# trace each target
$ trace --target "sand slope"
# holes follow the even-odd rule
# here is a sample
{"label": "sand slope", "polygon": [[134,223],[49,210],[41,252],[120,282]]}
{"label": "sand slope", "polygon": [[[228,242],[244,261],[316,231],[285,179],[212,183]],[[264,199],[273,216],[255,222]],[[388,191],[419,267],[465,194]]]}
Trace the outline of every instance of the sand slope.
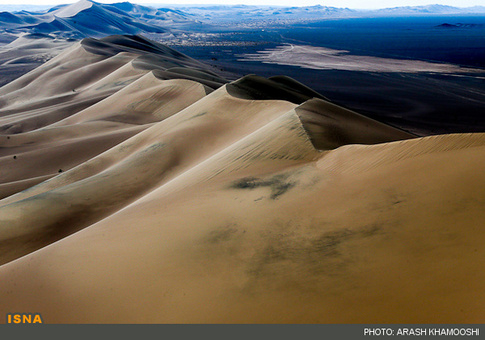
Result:
{"label": "sand slope", "polygon": [[[15,79],[39,66],[60,53],[68,47],[73,44],[73,42],[45,34],[23,34],[19,37],[12,34],[12,41],[6,45],[0,46],[0,86],[7,84]],[[7,36],[4,32],[2,36]]]}
{"label": "sand slope", "polygon": [[[178,52],[166,48],[162,50],[138,37],[118,37],[104,41],[86,40],[73,46],[52,60],[0,89],[0,130],[2,135],[0,142],[1,183],[0,190],[1,197],[7,196],[69,169],[118,144],[122,141],[181,110],[202,98],[213,89],[193,81],[172,79],[164,80],[158,79],[148,67],[140,68],[135,63],[139,58],[150,56],[158,61],[157,70],[164,71],[163,62],[174,65],[173,54],[179,56]],[[177,65],[182,68],[186,65],[200,65],[186,56],[178,59]],[[95,41],[99,45],[96,51]]]}
{"label": "sand slope", "polygon": [[0,312],[41,312],[45,323],[481,323],[485,318],[483,310],[485,273],[483,266],[485,183],[485,134],[457,134],[419,138],[330,103],[325,97],[288,78],[248,76],[230,84],[194,60],[138,37],[112,37],[101,41],[88,39],[2,89],[0,190],[4,197],[0,202]]}

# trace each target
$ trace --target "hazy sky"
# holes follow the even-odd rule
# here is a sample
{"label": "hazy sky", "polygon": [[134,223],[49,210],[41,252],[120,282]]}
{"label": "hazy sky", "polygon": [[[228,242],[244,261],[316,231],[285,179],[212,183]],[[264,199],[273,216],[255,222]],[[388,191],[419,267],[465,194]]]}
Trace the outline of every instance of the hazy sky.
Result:
{"label": "hazy sky", "polygon": [[[355,9],[372,8],[381,8],[401,6],[412,6],[432,4],[438,4],[449,5],[457,7],[465,7],[481,5],[485,6],[485,0],[297,0],[299,1],[291,0],[164,0],[132,0],[129,2],[147,4],[151,3],[162,4],[217,4],[243,4],[252,5],[257,4],[293,6],[301,6],[321,4],[327,6],[357,8]],[[28,3],[39,5],[56,4],[62,4],[78,2],[75,0],[0,0],[0,4],[10,4],[14,5]],[[125,0],[99,0],[96,2],[107,3],[121,2]]]}

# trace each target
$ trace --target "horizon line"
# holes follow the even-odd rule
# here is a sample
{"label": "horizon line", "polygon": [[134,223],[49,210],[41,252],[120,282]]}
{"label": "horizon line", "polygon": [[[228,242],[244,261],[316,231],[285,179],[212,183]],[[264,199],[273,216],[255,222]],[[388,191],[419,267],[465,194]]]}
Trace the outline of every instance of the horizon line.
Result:
{"label": "horizon line", "polygon": [[286,5],[264,4],[259,5],[255,4],[233,3],[234,4],[210,3],[199,3],[195,2],[191,3],[174,3],[156,2],[134,1],[121,1],[103,2],[91,0],[79,0],[75,1],[62,3],[49,3],[45,4],[31,3],[22,3],[18,4],[10,3],[0,3],[0,6],[19,7],[25,6],[38,7],[50,7],[74,4],[81,1],[86,1],[104,5],[124,3],[128,3],[157,8],[153,6],[194,7],[212,7],[210,6],[227,7],[241,6],[250,7],[277,7],[288,8],[311,7],[315,7],[319,6],[329,8],[346,9],[366,11],[370,11],[390,9],[401,8],[415,8],[433,6],[439,6],[463,9],[479,7],[485,7],[484,5],[477,4],[473,5],[464,6],[443,4],[439,3],[431,3],[420,5],[408,5],[384,7],[367,8],[357,7],[351,7],[345,6],[341,7],[335,6],[330,6],[319,4]]}

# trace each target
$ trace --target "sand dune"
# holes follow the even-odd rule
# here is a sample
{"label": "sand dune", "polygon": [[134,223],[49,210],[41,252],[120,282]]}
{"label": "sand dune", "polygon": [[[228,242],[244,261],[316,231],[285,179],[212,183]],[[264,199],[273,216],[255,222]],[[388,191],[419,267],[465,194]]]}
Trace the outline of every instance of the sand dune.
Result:
{"label": "sand dune", "polygon": [[[86,0],[81,0],[73,4],[56,6],[46,11],[36,12],[28,12],[24,11],[12,13],[4,12],[0,17],[7,27],[14,33],[18,33],[53,34],[59,37],[79,39],[90,36],[101,37],[113,34],[134,34],[143,32],[164,33],[170,31],[167,27],[170,21],[161,19],[154,21],[150,21],[140,16],[134,16],[129,11],[125,11],[113,5],[106,5],[99,3]],[[179,18],[183,22],[188,22],[187,18]]]}
{"label": "sand dune", "polygon": [[[95,49],[89,41],[77,44],[42,66],[1,88],[0,130],[3,135],[0,141],[0,162],[5,169],[20,168],[15,171],[5,171],[0,174],[3,185],[0,191],[2,197],[11,194],[10,188],[4,194],[2,190],[9,182],[35,184],[48,176],[52,177],[60,171],[65,171],[93,157],[141,131],[183,109],[202,98],[213,89],[193,81],[173,79],[160,80],[146,67],[140,68],[134,63],[138,58],[159,52],[151,57],[158,59],[158,68],[166,58],[170,58],[169,65],[173,66],[173,55],[181,55],[172,50],[168,56],[169,48],[158,52],[157,46],[147,42],[144,49],[136,49],[140,45],[138,37],[117,37],[98,42],[100,46],[118,47],[118,53],[88,53],[85,46]],[[180,68],[186,63],[190,65],[202,65],[187,57],[180,58],[177,64]],[[125,45],[131,45],[130,52],[125,52]],[[203,76],[204,71],[199,68],[198,73]],[[156,68],[161,73],[164,69]],[[213,76],[207,72],[207,77]]]}
{"label": "sand dune", "polygon": [[77,44],[39,68],[1,88],[0,129],[0,312],[40,312],[45,323],[479,323],[485,318],[483,310],[485,273],[483,266],[485,183],[485,133],[420,137],[383,124],[331,103],[328,99],[296,81],[282,76],[268,79],[252,75],[230,83],[191,58],[139,37],[118,36],[100,40],[89,39]]}
{"label": "sand dune", "polygon": [[58,17],[64,18],[65,17],[72,17],[87,9],[91,8],[94,4],[93,2],[87,1],[82,0],[70,5],[61,8],[53,11],[53,14]]}
{"label": "sand dune", "polygon": [[18,35],[27,33],[34,34],[52,35],[58,38],[79,40],[88,37],[94,37],[98,38],[116,34],[136,34],[149,33],[164,36],[171,36],[173,31],[201,24],[193,19],[193,15],[186,14],[180,11],[167,9],[159,9],[131,4],[127,2],[107,4],[85,0],[81,0],[75,3],[55,6],[47,10],[33,11],[0,12],[0,20],[4,28],[9,29],[7,34]]}
{"label": "sand dune", "polygon": [[[60,53],[68,47],[73,44],[73,42],[45,34],[22,34],[18,37],[12,33],[12,41],[0,47],[0,86],[7,84],[15,79],[41,65]],[[7,33],[1,34],[5,37]]]}

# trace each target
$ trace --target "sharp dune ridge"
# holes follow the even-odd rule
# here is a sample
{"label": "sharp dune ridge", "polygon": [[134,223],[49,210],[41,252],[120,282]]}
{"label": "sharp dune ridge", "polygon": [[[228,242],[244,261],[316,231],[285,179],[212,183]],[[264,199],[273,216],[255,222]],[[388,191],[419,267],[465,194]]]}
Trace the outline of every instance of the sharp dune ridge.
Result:
{"label": "sharp dune ridge", "polygon": [[[101,39],[87,38],[34,70],[0,88],[0,312],[39,311],[45,323],[482,323],[485,281],[484,261],[485,133],[475,133],[420,137],[374,120],[337,105],[306,86],[282,75],[266,79],[252,74],[232,82],[214,73],[208,66],[167,47],[138,36],[113,36]],[[67,17],[87,8],[60,8],[59,13]]]}

